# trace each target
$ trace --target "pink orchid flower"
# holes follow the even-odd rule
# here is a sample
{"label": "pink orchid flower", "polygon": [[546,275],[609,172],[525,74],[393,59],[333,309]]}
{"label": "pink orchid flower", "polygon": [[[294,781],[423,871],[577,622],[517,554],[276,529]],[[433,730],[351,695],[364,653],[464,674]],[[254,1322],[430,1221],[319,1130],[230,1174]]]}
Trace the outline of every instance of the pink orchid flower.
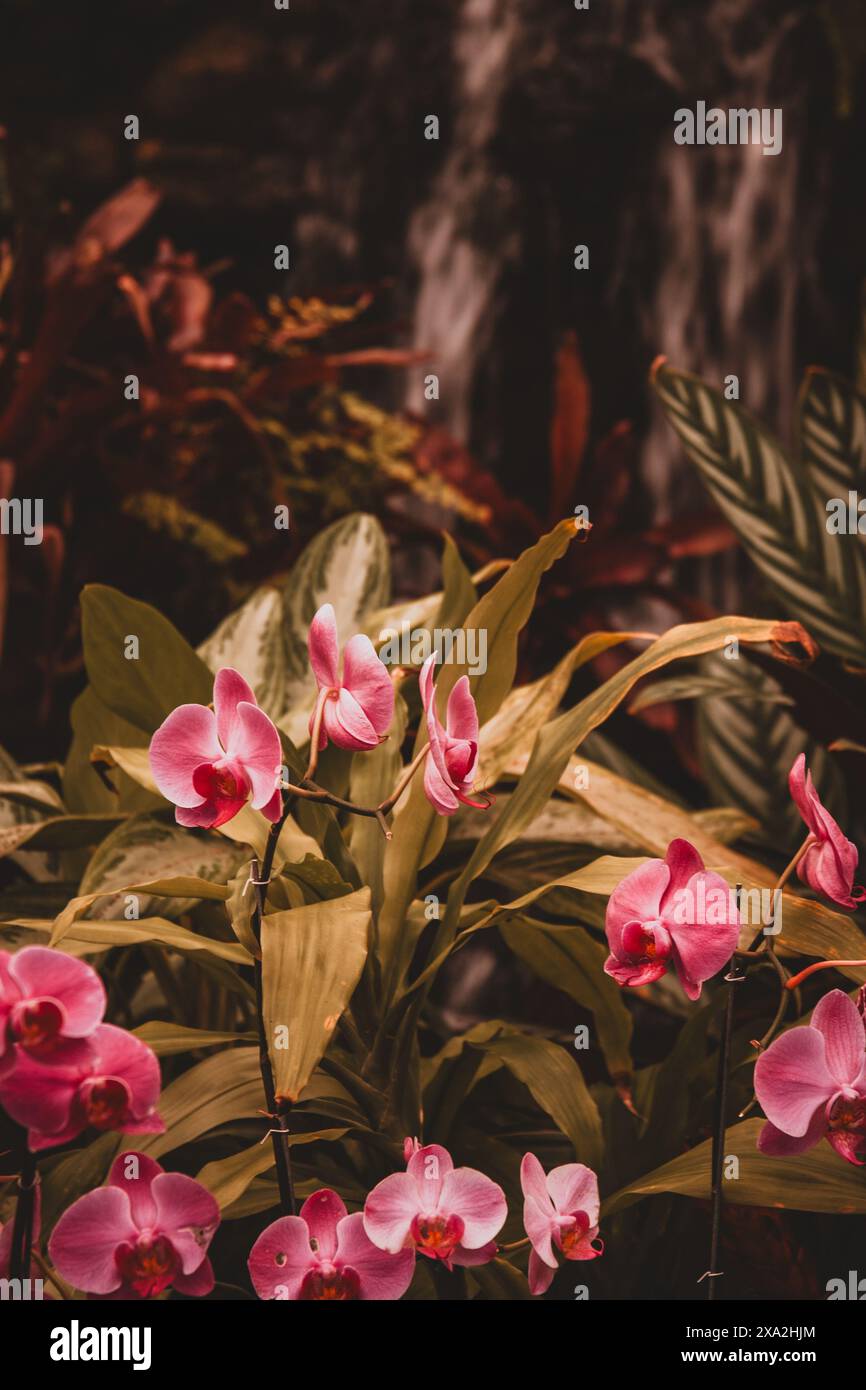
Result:
{"label": "pink orchid flower", "polygon": [[533,1295],[543,1293],[549,1288],[558,1265],[554,1245],[567,1260],[592,1260],[603,1254],[603,1246],[596,1248],[598,1237],[599,1198],[597,1177],[591,1169],[581,1164],[567,1164],[556,1167],[546,1176],[538,1157],[526,1152],[521,1164],[520,1176],[524,1200],[524,1226],[532,1246],[528,1272],[530,1291]]}
{"label": "pink orchid flower", "polygon": [[415,1148],[408,1160],[407,1172],[388,1175],[369,1193],[364,1210],[364,1229],[373,1243],[381,1249],[395,1253],[407,1247],[444,1263],[446,1267],[483,1264],[490,1260],[497,1250],[494,1239],[505,1221],[508,1206],[502,1189],[486,1175],[467,1167],[455,1168],[449,1152],[436,1144]]}
{"label": "pink orchid flower", "polygon": [[198,704],[184,704],[175,709],[155,732],[150,745],[150,766],[159,791],[176,806],[176,822],[182,826],[214,828],[227,823],[243,808],[247,800],[271,822],[279,820],[282,808],[279,784],[282,762],[280,736],[268,716],[258,707],[252,689],[238,672],[228,667],[218,671],[214,683],[214,710]]}
{"label": "pink orchid flower", "polygon": [[113,1025],[102,1024],[83,1042],[83,1055],[47,1066],[20,1052],[15,1070],[0,1082],[0,1103],[14,1120],[28,1129],[28,1142],[31,1153],[68,1142],[90,1125],[101,1131],[121,1131],[125,1133],[162,1133],[165,1127],[155,1110],[160,1090],[160,1068],[154,1052],[137,1037]]}
{"label": "pink orchid flower", "polygon": [[840,1156],[858,1166],[866,1162],[866,1026],[855,1004],[841,989],[829,991],[817,1004],[808,1025],[790,1029],[775,1040],[757,1060],[754,1078],[755,1092],[768,1120],[759,1137],[758,1148],[769,1155],[802,1153],[826,1138]]}
{"label": "pink orchid flower", "polygon": [[113,1299],[142,1299],[155,1297],[170,1287],[185,1295],[203,1296],[214,1288],[214,1277],[207,1250],[220,1221],[219,1206],[209,1191],[190,1176],[167,1172],[147,1154],[130,1151],[120,1154],[113,1163],[107,1185],[86,1194],[73,1203],[58,1220],[47,1245],[51,1259],[61,1277],[80,1291]]}
{"label": "pink orchid flower", "polygon": [[88,964],[54,949],[32,945],[12,954],[0,950],[0,1079],[14,1068],[20,1049],[33,1059],[45,1062],[71,1060],[82,1051],[80,1040],[91,1034],[102,1020],[105,1007],[105,992],[98,975]]}
{"label": "pink orchid flower", "polygon": [[697,850],[683,838],[670,842],[665,859],[650,859],[629,874],[616,887],[608,900],[605,928],[611,952],[603,969],[622,986],[637,987],[659,979],[672,964],[688,999],[699,999],[702,983],[717,973],[728,961],[737,946],[740,920],[727,883],[717,874],[707,871]]}
{"label": "pink orchid flower", "polygon": [[815,891],[824,895],[843,907],[853,909],[866,898],[866,889],[858,885],[855,892],[853,881],[858,862],[858,852],[854,844],[846,838],[835,820],[823,805],[814,787],[811,775],[806,769],[805,754],[800,753],[789,772],[789,787],[791,795],[808,829],[817,842],[809,847],[797,866],[799,878]]}
{"label": "pink orchid flower", "polygon": [[[311,623],[308,636],[308,652],[319,690],[317,709],[321,706],[320,750],[325,747],[329,739],[338,747],[350,750],[364,750],[377,747],[390,729],[394,706],[394,690],[387,668],[378,656],[368,636],[358,633],[346,643],[343,654],[343,675],[339,674],[339,645],[335,613],[332,604],[324,604],[316,613]],[[314,731],[316,716],[315,711],[310,721],[310,733]]]}
{"label": "pink orchid flower", "polygon": [[424,663],[418,678],[426,718],[429,750],[425,763],[424,788],[428,799],[440,815],[452,815],[461,803],[486,810],[488,803],[471,800],[468,793],[472,791],[472,780],[476,769],[479,726],[478,716],[468,677],[464,675],[456,683],[449,695],[444,728],[437,713],[433,673],[437,657],[434,652]]}
{"label": "pink orchid flower", "polygon": [[249,1255],[248,1265],[253,1286],[261,1299],[300,1300],[361,1300],[398,1301],[408,1288],[414,1274],[414,1255],[409,1248],[389,1255],[373,1244],[365,1233],[362,1213],[348,1214],[342,1201],[334,1191],[325,1188],[309,1196],[298,1216],[283,1217],[270,1224],[257,1239]]}

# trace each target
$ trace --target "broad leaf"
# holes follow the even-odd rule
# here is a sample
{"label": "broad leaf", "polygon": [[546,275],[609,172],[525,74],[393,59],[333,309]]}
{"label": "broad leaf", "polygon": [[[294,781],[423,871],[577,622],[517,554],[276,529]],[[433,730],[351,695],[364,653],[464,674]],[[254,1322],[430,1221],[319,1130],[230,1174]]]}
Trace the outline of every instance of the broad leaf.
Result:
{"label": "broad leaf", "polygon": [[[724,1183],[724,1200],[734,1204],[809,1211],[833,1214],[866,1213],[866,1190],[860,1169],[842,1160],[828,1144],[822,1143],[806,1153],[775,1157],[760,1153],[755,1146],[764,1120],[750,1119],[727,1130],[725,1138],[725,1156],[738,1158],[739,1174]],[[707,1200],[711,1194],[711,1139],[707,1141],[619,1191],[604,1202],[602,1220],[642,1197],[663,1192],[672,1192]]]}
{"label": "broad leaf", "polygon": [[152,1021],[141,1025],[132,1031],[159,1056],[174,1055],[230,1043],[250,1043],[256,1041],[256,1035],[252,1033],[224,1032],[192,1028],[171,1022]]}
{"label": "broad leaf", "polygon": [[487,1042],[475,1044],[497,1058],[527,1087],[536,1102],[553,1120],[574,1145],[577,1160],[595,1168],[600,1165],[602,1154],[601,1122],[596,1105],[586,1086],[580,1069],[563,1048],[543,1038],[507,1029]]}
{"label": "broad leaf", "polygon": [[723,617],[706,622],[676,626],[652,642],[648,648],[568,711],[543,726],[537,736],[525,770],[505,812],[481,840],[451,890],[441,936],[444,942],[454,930],[470,883],[480,874],[500,849],[512,842],[539,812],[559,782],[573,753],[586,736],[606,720],[641,678],[677,659],[694,657],[723,646],[735,636],[742,642],[807,642],[807,637],[798,624],[786,624],[736,617]]}
{"label": "broad leaf", "polygon": [[[227,1158],[209,1162],[197,1173],[197,1180],[209,1190],[222,1208],[228,1207],[244,1193],[255,1178],[268,1171],[274,1164],[274,1155],[271,1140],[267,1137],[262,1141]],[[345,1128],[294,1134],[290,1134],[287,1141],[289,1147],[319,1142],[335,1142],[351,1132]]]}
{"label": "broad leaf", "polygon": [[[85,586],[81,598],[84,657],[89,679],[98,697],[117,715],[147,733],[153,732],[176,706],[189,702],[207,705],[212,699],[213,675],[171,623],[150,605],[134,600],[115,589],[99,584]],[[137,657],[128,657],[131,637],[138,641]]]}
{"label": "broad leaf", "polygon": [[[536,545],[524,552],[467,616],[463,627],[487,630],[487,671],[474,679],[472,687],[482,725],[495,714],[510,689],[516,668],[518,635],[529,617],[542,574],[564,553],[574,534],[573,524],[568,520],[546,535]],[[420,777],[416,777],[393,817],[393,837],[386,850],[384,868],[385,901],[378,922],[378,943],[387,997],[393,991],[395,962],[400,934],[414,893],[418,871],[439,848],[444,831],[436,828],[437,815],[426,798]],[[437,704],[441,715],[444,711],[447,697],[466,668],[455,664],[442,666],[437,681]],[[423,718],[415,745],[418,752],[427,736]]]}
{"label": "broad leaf", "polygon": [[[79,897],[97,893],[104,895],[111,884],[179,878],[196,878],[222,885],[236,873],[244,853],[223,837],[205,832],[187,830],[145,814],[125,821],[109,834],[92,856],[79,887]],[[196,897],[179,898],[173,895],[141,897],[137,906],[139,916],[179,917],[194,905]],[[104,896],[87,911],[91,918],[111,918],[118,915],[124,904]]]}
{"label": "broad leaf", "polygon": [[263,1012],[277,1096],[295,1103],[330,1043],[339,1018],[349,1003],[366,959],[371,918],[369,888],[364,888],[341,898],[263,916],[261,937],[264,987]]}
{"label": "broad leaf", "polygon": [[787,455],[778,441],[745,411],[694,376],[672,369],[660,358],[653,369],[652,384],[665,411],[717,505],[743,541],[748,554],[778,597],[785,611],[794,614],[820,643],[841,657],[863,664],[866,658],[861,586],[844,582],[841,567],[846,544],[853,548],[856,538],[828,535],[824,508],[819,509],[803,464]]}
{"label": "broad leaf", "polygon": [[365,613],[389,602],[390,566],[387,540],[378,521],[368,514],[355,513],[322,530],[304,550],[291,573],[284,590],[286,679],[280,725],[298,747],[308,738],[308,722],[315,698],[316,686],[307,651],[307,636],[312,618],[320,606],[328,601],[334,606],[341,645],[360,630]]}

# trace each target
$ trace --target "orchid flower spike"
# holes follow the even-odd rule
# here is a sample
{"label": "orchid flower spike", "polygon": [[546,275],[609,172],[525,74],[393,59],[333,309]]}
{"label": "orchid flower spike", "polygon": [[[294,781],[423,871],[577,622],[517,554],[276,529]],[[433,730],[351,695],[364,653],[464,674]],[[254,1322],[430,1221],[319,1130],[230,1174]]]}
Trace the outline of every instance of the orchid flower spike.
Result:
{"label": "orchid flower spike", "polygon": [[757,1059],[754,1078],[755,1092],[768,1121],[759,1135],[758,1148],[769,1155],[803,1153],[825,1138],[841,1157],[854,1164],[866,1163],[866,1025],[858,1007],[842,990],[834,989],[823,996],[813,1011],[809,1025],[795,1027],[780,1035]]}
{"label": "orchid flower spike", "polygon": [[800,753],[789,772],[790,793],[814,841],[807,849],[797,866],[798,876],[816,892],[824,895],[844,908],[853,909],[866,899],[866,889],[854,885],[854,875],[858,862],[858,852],[854,844],[846,838],[839,826],[822,803],[814,787],[811,774],[806,767],[805,754]]}
{"label": "orchid flower spike", "polygon": [[119,1131],[125,1133],[162,1133],[165,1127],[156,1110],[160,1089],[160,1068],[155,1053],[141,1039],[113,1025],[101,1024],[82,1043],[81,1052],[50,1065],[35,1060],[26,1052],[20,1050],[15,1069],[0,1081],[0,1103],[17,1123],[27,1128],[31,1153],[66,1143],[91,1126],[100,1131]]}
{"label": "orchid flower spike", "polygon": [[469,1167],[454,1168],[451,1156],[443,1147],[433,1144],[408,1150],[407,1171],[386,1176],[369,1194],[364,1209],[364,1227],[369,1239],[379,1248],[394,1253],[407,1248],[444,1263],[446,1267],[484,1264],[495,1256],[495,1238],[505,1220],[508,1208],[503,1190],[487,1176]]}
{"label": "orchid flower spike", "polygon": [[591,1169],[581,1164],[566,1164],[553,1168],[547,1175],[535,1154],[526,1153],[522,1161],[520,1175],[524,1201],[524,1226],[532,1246],[528,1272],[530,1291],[533,1295],[543,1293],[549,1288],[558,1265],[557,1251],[568,1261],[594,1260],[603,1253],[603,1245],[598,1239],[599,1195],[597,1177]]}
{"label": "orchid flower spike", "polygon": [[365,1232],[362,1213],[347,1214],[345,1205],[335,1192],[324,1188],[308,1197],[298,1216],[281,1217],[266,1228],[253,1245],[248,1262],[252,1283],[261,1300],[341,1301],[358,1300],[396,1301],[406,1292],[413,1278],[415,1255],[408,1247],[390,1255],[372,1243]]}
{"label": "orchid flower spike", "polygon": [[105,992],[99,977],[90,965],[61,951],[32,945],[12,954],[0,950],[0,1078],[10,1074],[22,1053],[36,1061],[48,1063],[73,1060],[86,1054],[81,1041],[93,1033],[102,1020],[106,1001]]}
{"label": "orchid flower spike", "polygon": [[308,652],[319,690],[317,705],[310,721],[311,736],[319,723],[319,750],[324,749],[329,739],[340,748],[357,751],[375,748],[387,734],[392,721],[394,705],[394,690],[387,668],[379,658],[369,638],[363,634],[356,634],[346,643],[343,653],[343,672],[340,676],[339,645],[335,613],[332,604],[324,604],[316,613],[311,623],[308,636]]}
{"label": "orchid flower spike", "polygon": [[184,704],[175,709],[155,732],[150,745],[150,766],[159,791],[176,806],[176,823],[188,827],[219,827],[233,818],[248,801],[272,823],[282,816],[281,778],[282,754],[279,733],[267,715],[258,707],[253,691],[236,669],[222,668],[214,679],[214,710],[198,704]]}
{"label": "orchid flower spike", "polygon": [[424,662],[419,675],[419,685],[426,718],[429,749],[425,762],[424,789],[428,799],[440,815],[452,815],[462,803],[480,809],[488,809],[489,801],[479,802],[470,798],[477,760],[479,729],[478,714],[467,675],[460,677],[449,694],[444,727],[437,712],[433,672],[437,657],[435,652]]}
{"label": "orchid flower spike", "polygon": [[108,1299],[153,1299],[170,1287],[187,1296],[203,1296],[214,1288],[214,1276],[207,1250],[220,1221],[219,1206],[207,1188],[187,1175],[166,1172],[148,1154],[129,1151],[116,1157],[106,1186],[87,1192],[65,1211],[54,1228],[48,1246],[50,1257],[60,1276],[77,1289]]}
{"label": "orchid flower spike", "polygon": [[651,858],[629,874],[616,886],[608,901],[605,926],[611,952],[603,969],[622,986],[636,987],[658,980],[672,965],[689,1000],[700,998],[702,984],[722,969],[738,946],[739,916],[729,885],[716,873],[706,871],[698,851],[683,838],[671,841],[665,859]]}

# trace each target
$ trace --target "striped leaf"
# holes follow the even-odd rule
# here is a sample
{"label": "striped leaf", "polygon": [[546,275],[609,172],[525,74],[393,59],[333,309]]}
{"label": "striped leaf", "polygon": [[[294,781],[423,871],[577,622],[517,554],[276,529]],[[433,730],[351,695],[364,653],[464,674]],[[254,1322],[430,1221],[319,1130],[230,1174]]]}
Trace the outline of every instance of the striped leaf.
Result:
{"label": "striped leaf", "polygon": [[341,644],[361,629],[364,616],[371,610],[385,606],[390,601],[390,563],[387,541],[379,522],[371,515],[355,513],[326,528],[307,546],[292,571],[283,594],[285,613],[285,657],[286,677],[280,725],[298,746],[308,738],[307,727],[315,693],[315,682],[308,662],[307,636],[311,620],[320,605],[329,602],[334,605]]}
{"label": "striped leaf", "polygon": [[669,419],[721,511],[740,536],[750,556],[782,604],[787,617],[794,614],[820,643],[842,658],[866,665],[866,642],[859,591],[841,582],[839,537],[827,534],[825,513],[818,508],[815,493],[803,463],[788,456],[778,441],[745,411],[694,376],[670,368],[662,359],[655,366],[651,382]]}
{"label": "striped leaf", "polygon": [[[224,837],[206,832],[190,831],[148,815],[141,815],[122,822],[101,843],[90,860],[79,887],[79,896],[102,893],[113,885],[148,882],[152,880],[191,877],[223,884],[237,871],[247,852]],[[157,916],[175,919],[188,912],[198,899],[193,895],[187,898],[138,894],[138,916]],[[107,920],[124,915],[123,893],[115,897],[106,896],[86,910],[90,920]]]}
{"label": "striped leaf", "polygon": [[271,718],[277,718],[285,709],[286,673],[283,600],[279,590],[269,586],[263,586],[252,594],[242,606],[223,620],[207,640],[197,649],[198,654],[214,673],[227,665],[241,672],[252,688],[259,704]]}
{"label": "striped leaf", "polygon": [[[812,367],[806,374],[799,396],[798,413],[801,457],[814,490],[825,531],[832,520],[827,505],[834,500],[841,501],[847,521],[850,492],[862,494],[866,485],[866,397],[843,378]],[[862,614],[866,609],[866,539],[856,528],[853,534],[828,532],[825,550],[828,572],[836,589],[847,594],[853,607]]]}
{"label": "striped leaf", "polygon": [[737,665],[739,686],[736,693],[725,692],[700,701],[697,716],[698,746],[702,769],[714,800],[726,805],[739,807],[758,820],[771,841],[780,849],[794,849],[804,836],[803,822],[788,792],[787,775],[796,757],[803,751],[823,801],[840,823],[845,823],[845,789],[840,769],[825,749],[795,723],[788,708],[776,700],[784,695],[776,681],[750,661],[732,663],[716,653],[702,660],[702,675],[721,681],[731,666]]}

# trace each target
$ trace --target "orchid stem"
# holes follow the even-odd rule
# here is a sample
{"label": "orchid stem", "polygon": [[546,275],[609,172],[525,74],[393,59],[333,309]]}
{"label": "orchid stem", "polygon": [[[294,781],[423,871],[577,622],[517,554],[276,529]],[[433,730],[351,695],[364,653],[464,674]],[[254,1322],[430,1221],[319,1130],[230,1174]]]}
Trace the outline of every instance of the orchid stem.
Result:
{"label": "orchid stem", "polygon": [[[284,1215],[297,1215],[292,1173],[291,1153],[288,1141],[288,1118],[291,1108],[289,1103],[276,1097],[273,1070],[270,1057],[263,1007],[263,963],[260,955],[255,961],[255,990],[260,1069],[269,1117],[276,1126],[271,1133],[282,1210]],[[266,845],[260,873],[257,859],[253,859],[251,871],[255,896],[252,918],[252,929],[260,947],[267,887],[271,876],[277,844],[282,827],[289,813],[290,800],[284,796],[282,816],[271,827]]]}
{"label": "orchid stem", "polygon": [[314,711],[310,739],[310,751],[308,765],[302,780],[305,782],[312,778],[318,764],[320,737],[325,704],[331,693],[326,687],[320,691]]}
{"label": "orchid stem", "polygon": [[805,968],[794,976],[786,980],[785,988],[790,991],[795,989],[807,978],[819,971],[831,968],[838,969],[856,967],[866,968],[866,959],[861,960],[827,960],[816,962]]}
{"label": "orchid stem", "polygon": [[[725,978],[728,986],[722,1034],[719,1047],[711,1162],[711,1182],[712,1204],[710,1255],[707,1290],[707,1301],[715,1301],[716,1278],[722,1274],[717,1267],[719,1258],[723,1194],[723,1175],[730,1060],[735,992],[732,986],[745,978],[735,955],[732,955]],[[736,887],[737,905],[739,910],[741,884]]]}
{"label": "orchid stem", "polygon": [[377,819],[387,839],[391,839],[391,833],[384,818],[393,810],[429,750],[429,744],[425,744],[406,769],[392,794],[375,807],[364,807],[335,795],[311,780],[309,769],[300,783],[286,788],[292,796],[327,805],[359,816]]}
{"label": "orchid stem", "polygon": [[29,1279],[33,1236],[37,1177],[36,1158],[27,1146],[25,1134],[25,1144],[18,1184],[18,1195],[14,1217],[10,1261],[10,1279]]}

